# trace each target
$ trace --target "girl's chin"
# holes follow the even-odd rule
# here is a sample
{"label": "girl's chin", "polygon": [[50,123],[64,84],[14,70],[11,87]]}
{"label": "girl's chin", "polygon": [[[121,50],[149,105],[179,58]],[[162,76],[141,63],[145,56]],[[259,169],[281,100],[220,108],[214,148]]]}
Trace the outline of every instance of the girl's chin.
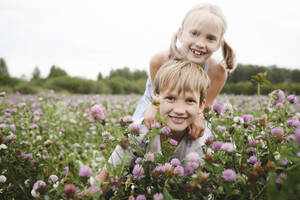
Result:
{"label": "girl's chin", "polygon": [[204,56],[198,57],[197,57],[193,55],[190,55],[186,58],[189,58],[187,59],[197,64],[204,65],[205,63],[205,57]]}

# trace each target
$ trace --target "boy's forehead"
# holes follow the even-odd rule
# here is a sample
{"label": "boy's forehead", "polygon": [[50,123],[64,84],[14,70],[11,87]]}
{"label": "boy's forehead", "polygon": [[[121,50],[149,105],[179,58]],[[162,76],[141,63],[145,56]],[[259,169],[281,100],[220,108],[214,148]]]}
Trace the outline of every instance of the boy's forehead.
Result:
{"label": "boy's forehead", "polygon": [[181,88],[177,85],[175,84],[171,84],[167,86],[166,86],[163,88],[161,88],[160,93],[162,92],[170,94],[178,94],[189,95],[189,93],[192,94],[200,95],[200,91],[196,89]]}

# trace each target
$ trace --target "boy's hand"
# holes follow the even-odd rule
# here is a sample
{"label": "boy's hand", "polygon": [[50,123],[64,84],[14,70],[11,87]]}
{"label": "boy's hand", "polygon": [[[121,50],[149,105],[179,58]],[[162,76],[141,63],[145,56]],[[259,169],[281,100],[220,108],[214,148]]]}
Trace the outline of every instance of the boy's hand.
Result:
{"label": "boy's hand", "polygon": [[203,136],[204,134],[205,126],[205,122],[204,118],[202,114],[198,114],[193,123],[188,127],[189,134],[188,135],[188,139],[194,140],[198,138]]}
{"label": "boy's hand", "polygon": [[146,110],[144,116],[144,122],[147,128],[148,129],[150,130],[151,129],[151,125],[155,123],[156,121],[157,107],[151,104],[150,103]]}
{"label": "boy's hand", "polygon": [[[101,189],[95,184],[93,186],[85,187],[84,192],[83,190],[83,195],[88,197],[92,197],[94,194],[96,190],[96,192],[100,190],[100,192],[101,196],[105,196],[106,192],[107,184],[103,184],[101,188]],[[93,189],[93,187],[97,187],[97,190]]]}

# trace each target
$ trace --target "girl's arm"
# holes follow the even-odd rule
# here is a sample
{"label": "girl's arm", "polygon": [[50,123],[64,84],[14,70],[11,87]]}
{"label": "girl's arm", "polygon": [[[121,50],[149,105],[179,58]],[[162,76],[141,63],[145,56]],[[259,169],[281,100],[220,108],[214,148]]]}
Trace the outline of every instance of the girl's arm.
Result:
{"label": "girl's arm", "polygon": [[154,84],[154,80],[157,72],[163,64],[169,60],[168,54],[169,56],[169,50],[165,50],[157,53],[151,58],[149,68],[152,84],[152,85]]}
{"label": "girl's arm", "polygon": [[[167,50],[163,51],[161,51],[155,54],[151,59],[149,68],[151,81],[153,86],[154,80],[156,74],[160,67],[169,59],[168,57],[169,51]],[[144,114],[144,122],[147,128],[150,129],[151,129],[151,124],[154,124],[156,120],[156,116],[157,110],[155,106],[154,106],[150,103],[147,108]]]}
{"label": "girl's arm", "polygon": [[[214,59],[210,59],[208,71],[208,74],[210,78],[211,82],[209,87],[207,91],[206,102],[205,106],[207,107],[213,103],[216,97],[220,92],[225,84],[225,83],[227,79],[227,73],[225,69],[222,65],[217,63]],[[204,135],[205,127],[205,122],[204,118],[202,114],[199,114],[199,115],[190,126],[189,129],[189,134],[188,138],[193,140],[203,136]]]}
{"label": "girl's arm", "polygon": [[216,60],[210,59],[210,64],[208,70],[208,75],[211,81],[210,85],[207,91],[206,104],[206,106],[212,105],[216,97],[221,91],[225,84],[227,79],[227,72],[225,68],[220,64],[215,61]]}

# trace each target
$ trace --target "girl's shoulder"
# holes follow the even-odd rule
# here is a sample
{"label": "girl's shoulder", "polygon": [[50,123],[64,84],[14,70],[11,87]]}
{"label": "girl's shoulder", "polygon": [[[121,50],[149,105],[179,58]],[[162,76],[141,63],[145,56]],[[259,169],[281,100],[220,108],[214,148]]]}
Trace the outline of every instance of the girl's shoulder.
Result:
{"label": "girl's shoulder", "polygon": [[209,77],[212,79],[226,79],[227,77],[227,71],[223,65],[222,66],[221,62],[216,61],[216,60],[212,58],[209,60],[208,73]]}
{"label": "girl's shoulder", "polygon": [[169,60],[169,50],[162,50],[164,51],[160,51],[153,55],[150,60],[150,68],[160,68],[163,64]]}

